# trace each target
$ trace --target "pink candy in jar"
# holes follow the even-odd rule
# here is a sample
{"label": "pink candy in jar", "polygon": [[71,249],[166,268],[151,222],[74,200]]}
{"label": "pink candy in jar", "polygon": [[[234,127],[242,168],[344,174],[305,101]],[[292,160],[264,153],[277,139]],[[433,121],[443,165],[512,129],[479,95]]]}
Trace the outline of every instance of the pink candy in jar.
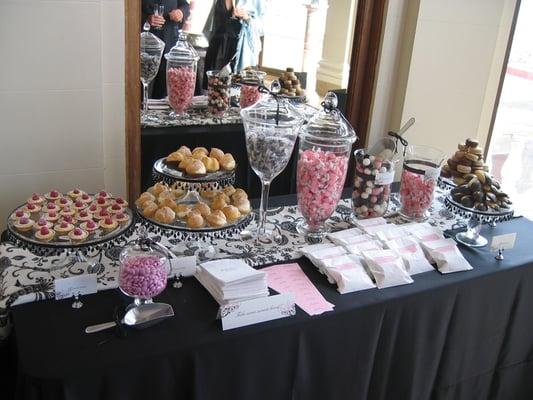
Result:
{"label": "pink candy in jar", "polygon": [[168,100],[170,105],[177,114],[184,114],[191,102],[194,95],[196,77],[196,73],[192,67],[180,66],[181,67],[168,68],[167,73],[167,84]]}
{"label": "pink candy in jar", "polygon": [[333,213],[342,194],[347,169],[348,159],[346,155],[337,155],[332,152],[319,150],[313,150],[309,149],[301,152],[297,168],[297,185],[298,203],[300,211],[304,217],[308,224],[310,229],[320,229],[323,224]]}
{"label": "pink candy in jar", "polygon": [[401,201],[401,214],[411,219],[423,219],[426,217],[426,213],[432,204],[434,191],[436,185],[437,177],[429,176],[415,172],[410,171],[404,167],[402,174],[400,191]]}
{"label": "pink candy in jar", "polygon": [[240,107],[245,108],[250,106],[256,103],[260,100],[261,94],[259,91],[259,85],[252,85],[244,84],[241,86],[240,99]]}
{"label": "pink candy in jar", "polygon": [[165,260],[157,255],[135,255],[124,259],[120,268],[119,279],[119,286],[123,292],[130,296],[142,298],[146,299],[154,297],[160,293],[165,289],[167,281],[167,270]]}

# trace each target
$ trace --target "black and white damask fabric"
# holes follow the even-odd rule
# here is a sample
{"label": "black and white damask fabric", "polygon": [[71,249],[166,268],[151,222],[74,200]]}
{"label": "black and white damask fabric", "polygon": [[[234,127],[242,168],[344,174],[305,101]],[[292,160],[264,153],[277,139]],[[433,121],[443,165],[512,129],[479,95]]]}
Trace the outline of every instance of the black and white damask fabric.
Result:
{"label": "black and white damask fabric", "polygon": [[[54,298],[54,279],[90,273],[98,274],[98,290],[114,289],[118,287],[118,277],[119,257],[122,247],[113,247],[103,250],[96,250],[87,257],[92,261],[97,261],[92,267],[85,263],[77,263],[58,269],[57,266],[62,257],[39,257],[6,241],[0,245],[0,339],[5,338],[9,332],[8,311],[12,305]],[[302,217],[297,206],[285,206],[271,209],[268,213],[268,222],[274,224],[281,237],[281,242],[264,242],[242,241],[238,235],[229,238],[213,240],[212,243],[217,251],[216,258],[239,258],[253,266],[258,266],[300,258],[299,248],[309,243],[296,231],[296,225]],[[460,223],[454,215],[444,207],[444,191],[438,189],[431,209],[429,223],[444,230],[450,229]],[[341,200],[334,215],[330,218],[329,223],[333,231],[350,228],[351,204],[350,200]],[[152,238],[173,249],[177,257],[184,255],[193,255],[193,251],[188,249],[183,241],[151,234]],[[389,206],[388,220],[395,223],[405,223],[397,214],[400,203],[393,197]],[[135,233],[129,240],[136,240]]]}

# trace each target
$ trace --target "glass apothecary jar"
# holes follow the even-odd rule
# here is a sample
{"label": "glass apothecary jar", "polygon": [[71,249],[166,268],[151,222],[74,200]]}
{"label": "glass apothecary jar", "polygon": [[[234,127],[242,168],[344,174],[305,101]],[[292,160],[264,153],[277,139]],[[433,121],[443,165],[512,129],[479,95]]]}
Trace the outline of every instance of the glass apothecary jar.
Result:
{"label": "glass apothecary jar", "polygon": [[143,86],[143,114],[148,113],[148,86],[157,75],[159,70],[162,56],[165,47],[165,43],[156,36],[149,32],[150,24],[146,23],[141,34],[140,41],[141,82]]}
{"label": "glass apothecary jar", "polygon": [[299,151],[297,167],[297,189],[298,207],[304,219],[297,224],[297,231],[310,239],[320,239],[327,234],[328,229],[325,223],[335,210],[337,204],[341,197],[346,177],[352,146],[357,137],[352,127],[337,108],[337,96],[330,91],[325,97],[323,103],[323,109],[310,119],[307,125],[302,127],[299,139]]}
{"label": "glass apothecary jar", "polygon": [[152,298],[158,295],[166,288],[170,265],[169,259],[165,251],[161,249],[157,243],[150,240],[145,235],[141,235],[132,245],[126,247],[120,254],[119,281],[119,287],[124,294],[134,298],[134,305],[137,306],[144,303],[148,303],[152,302]]}
{"label": "glass apothecary jar", "polygon": [[239,103],[241,109],[251,106],[256,103],[261,99],[261,93],[258,88],[263,84],[264,79],[266,76],[266,72],[250,70],[241,72],[242,79],[241,84]]}
{"label": "glass apothecary jar", "polygon": [[191,103],[194,95],[196,81],[197,65],[199,57],[195,49],[188,43],[186,34],[180,31],[178,40],[176,44],[165,56],[167,63],[166,75],[167,81],[167,91],[169,104],[174,111],[174,116],[182,116],[186,115],[186,111]]}

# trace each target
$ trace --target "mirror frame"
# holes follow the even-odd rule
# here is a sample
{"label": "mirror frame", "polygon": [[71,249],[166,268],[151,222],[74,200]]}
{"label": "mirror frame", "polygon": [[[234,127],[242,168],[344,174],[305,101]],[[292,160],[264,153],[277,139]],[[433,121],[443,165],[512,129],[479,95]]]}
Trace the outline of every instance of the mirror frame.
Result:
{"label": "mirror frame", "polygon": [[[347,93],[346,117],[357,131],[359,138],[356,146],[361,147],[367,146],[368,130],[376,78],[376,71],[379,58],[387,0],[358,0],[356,19],[350,67],[350,76]],[[140,78],[140,40],[141,2],[124,0],[125,20],[125,125],[126,165],[127,190],[129,202],[133,203],[140,193],[141,187],[141,137],[140,114],[141,89]]]}

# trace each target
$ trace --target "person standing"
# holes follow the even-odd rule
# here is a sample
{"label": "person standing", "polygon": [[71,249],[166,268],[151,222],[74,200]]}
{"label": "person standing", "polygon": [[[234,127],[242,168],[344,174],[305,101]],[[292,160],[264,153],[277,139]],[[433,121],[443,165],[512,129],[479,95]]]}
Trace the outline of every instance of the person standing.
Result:
{"label": "person standing", "polygon": [[[165,42],[165,54],[175,45],[178,39],[178,33],[189,16],[190,12],[189,4],[189,0],[142,0],[142,25],[146,22],[150,23],[151,28],[150,32],[157,36]],[[157,75],[152,84],[152,89],[151,98],[158,99],[164,98],[167,94],[166,85],[166,59],[162,57],[160,67]],[[161,14],[158,10],[162,7]]]}

